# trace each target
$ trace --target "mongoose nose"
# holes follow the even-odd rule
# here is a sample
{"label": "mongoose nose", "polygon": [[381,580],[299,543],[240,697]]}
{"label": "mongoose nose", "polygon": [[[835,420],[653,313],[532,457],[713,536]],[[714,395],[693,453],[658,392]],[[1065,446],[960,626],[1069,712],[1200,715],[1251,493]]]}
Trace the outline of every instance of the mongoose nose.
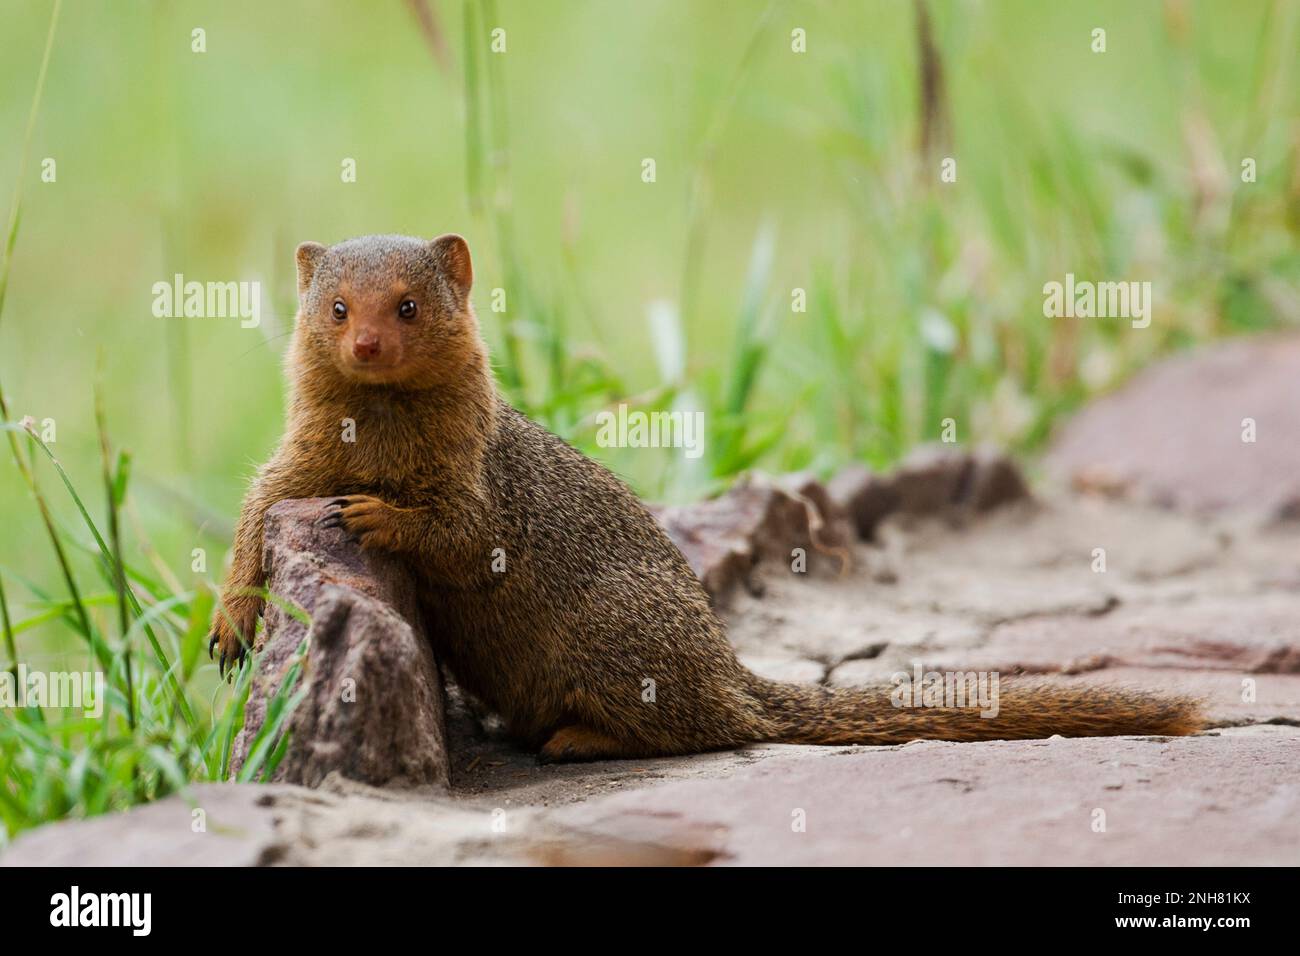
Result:
{"label": "mongoose nose", "polygon": [[357,336],[353,345],[353,352],[356,357],[364,361],[378,356],[380,352],[380,340],[376,334],[364,332]]}

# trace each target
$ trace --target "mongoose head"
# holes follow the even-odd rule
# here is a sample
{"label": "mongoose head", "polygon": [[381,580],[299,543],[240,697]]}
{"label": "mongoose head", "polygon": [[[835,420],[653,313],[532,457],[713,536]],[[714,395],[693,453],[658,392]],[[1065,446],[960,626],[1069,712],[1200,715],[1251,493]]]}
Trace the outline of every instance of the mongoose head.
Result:
{"label": "mongoose head", "polygon": [[361,385],[431,388],[446,383],[463,370],[479,346],[478,326],[468,299],[473,279],[469,247],[459,235],[445,235],[432,240],[393,235],[359,237],[328,247],[312,242],[302,243],[296,252],[300,306],[295,334],[295,350],[313,375],[330,374]]}

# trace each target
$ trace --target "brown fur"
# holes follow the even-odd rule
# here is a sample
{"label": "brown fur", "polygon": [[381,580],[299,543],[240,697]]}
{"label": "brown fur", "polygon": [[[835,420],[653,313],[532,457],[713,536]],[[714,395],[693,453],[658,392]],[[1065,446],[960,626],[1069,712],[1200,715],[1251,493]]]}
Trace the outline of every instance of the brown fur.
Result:
{"label": "brown fur", "polygon": [[[680,553],[624,482],[515,410],[497,394],[468,295],[472,277],[468,248],[458,236],[424,240],[387,236],[356,239],[329,249],[309,242],[298,249],[301,306],[289,362],[293,391],[286,435],[245,499],[235,542],[235,560],[212,635],[225,663],[243,655],[260,609],[262,520],[271,504],[288,497],[339,496],[328,520],[354,534],[363,546],[401,554],[421,581],[436,650],[459,683],[500,715],[517,738],[553,761],[682,754],[767,741],[822,744],[896,743],[916,738],[967,740],[1110,734],[1186,734],[1200,727],[1195,705],[1186,700],[1025,680],[1002,682],[999,716],[985,720],[973,709],[895,708],[885,687],[842,690],[777,683],[756,677],[738,662],[703,588]],[[397,316],[404,298],[415,300],[419,312],[411,321]],[[362,362],[354,346],[359,339],[379,353]],[[342,441],[344,419],[355,420],[355,443]],[[343,322],[330,312],[337,298],[348,307]]]}

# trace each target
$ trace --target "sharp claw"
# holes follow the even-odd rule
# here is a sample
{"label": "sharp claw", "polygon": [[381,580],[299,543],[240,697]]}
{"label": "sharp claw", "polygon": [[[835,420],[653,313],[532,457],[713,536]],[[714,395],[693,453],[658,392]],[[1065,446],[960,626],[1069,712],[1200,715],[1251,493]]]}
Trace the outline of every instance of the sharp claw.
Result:
{"label": "sharp claw", "polygon": [[340,517],[339,510],[348,504],[348,499],[340,497],[332,500],[327,504],[324,513],[316,520],[319,527],[335,527]]}
{"label": "sharp claw", "polygon": [[222,679],[224,679],[226,675],[225,673],[227,664],[227,656],[224,650],[223,650],[220,656],[219,665],[219,674]]}
{"label": "sharp claw", "polygon": [[218,639],[217,635],[215,633],[211,635],[208,647],[209,659],[213,660],[214,649]]}

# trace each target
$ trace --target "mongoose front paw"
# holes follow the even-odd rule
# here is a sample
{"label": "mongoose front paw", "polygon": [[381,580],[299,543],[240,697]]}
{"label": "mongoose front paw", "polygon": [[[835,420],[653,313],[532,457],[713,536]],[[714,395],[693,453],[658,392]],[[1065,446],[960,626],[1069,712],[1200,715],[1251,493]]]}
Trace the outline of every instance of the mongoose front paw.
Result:
{"label": "mongoose front paw", "polygon": [[338,527],[353,538],[365,549],[394,549],[396,545],[393,522],[394,510],[390,505],[376,498],[364,495],[349,495],[331,501],[319,523],[323,527]]}
{"label": "mongoose front paw", "polygon": [[209,657],[213,660],[215,651],[219,650],[219,673],[223,679],[227,677],[227,668],[232,676],[242,666],[254,637],[260,602],[250,599],[238,599],[225,602],[217,609],[209,637]]}

